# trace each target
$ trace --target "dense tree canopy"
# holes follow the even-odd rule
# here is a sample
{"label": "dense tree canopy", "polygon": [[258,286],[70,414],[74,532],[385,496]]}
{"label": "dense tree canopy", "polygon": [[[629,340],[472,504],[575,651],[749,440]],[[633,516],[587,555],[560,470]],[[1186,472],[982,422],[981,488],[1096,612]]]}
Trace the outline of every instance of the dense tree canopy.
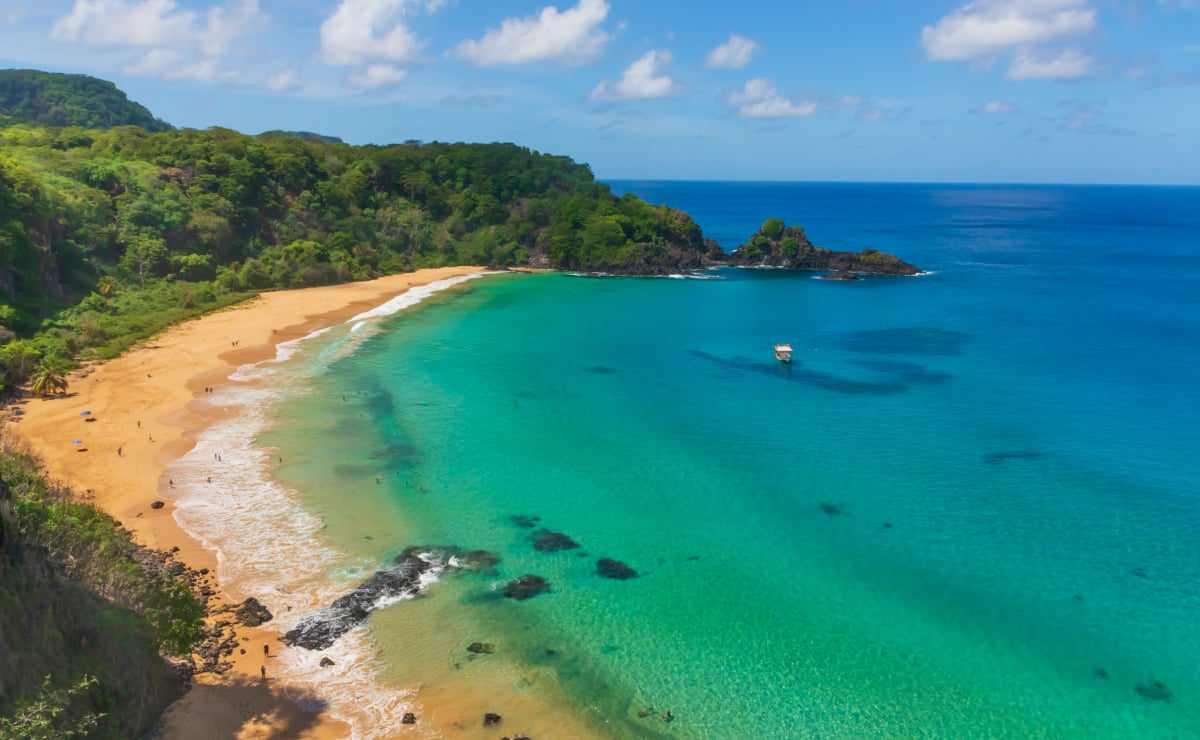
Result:
{"label": "dense tree canopy", "polygon": [[91,128],[105,128],[120,125],[137,125],[152,131],[166,131],[172,128],[169,124],[157,119],[144,107],[129,100],[125,94],[110,82],[84,75],[72,75],[29,70],[0,70],[0,114],[21,121],[57,126],[77,126]]}
{"label": "dense tree canopy", "polygon": [[[37,125],[0,120],[0,383],[24,383],[45,360],[96,352],[105,357],[175,320],[237,300],[261,289],[321,285],[446,264],[523,265],[616,272],[664,272],[700,266],[708,245],[687,213],[646,203],[631,195],[617,198],[581,163],[509,144],[420,143],[360,147],[286,131],[250,136],[222,128],[154,132],[129,124],[102,129]],[[14,333],[18,340],[4,343],[3,332]]]}

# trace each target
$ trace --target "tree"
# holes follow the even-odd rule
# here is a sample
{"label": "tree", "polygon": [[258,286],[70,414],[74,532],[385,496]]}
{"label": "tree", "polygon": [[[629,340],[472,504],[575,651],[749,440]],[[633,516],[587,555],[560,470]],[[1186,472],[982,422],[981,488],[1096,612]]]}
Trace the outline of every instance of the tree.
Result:
{"label": "tree", "polygon": [[65,740],[76,737],[84,737],[97,727],[98,720],[105,715],[89,711],[76,716],[68,710],[75,697],[97,684],[97,679],[85,674],[79,682],[64,689],[51,689],[51,676],[46,677],[37,696],[21,704],[10,717],[0,717],[0,740]]}
{"label": "tree", "polygon": [[108,297],[114,294],[119,286],[116,279],[111,276],[104,276],[99,279],[97,286],[97,292],[102,296]]}
{"label": "tree", "polygon": [[54,393],[64,393],[68,386],[65,369],[61,363],[48,359],[39,364],[30,377],[30,389],[33,394],[41,397],[45,397]]}
{"label": "tree", "polygon": [[141,288],[145,288],[147,273],[153,274],[167,261],[168,251],[162,239],[139,234],[130,237],[130,242],[122,259],[122,264],[129,272],[138,275]]}
{"label": "tree", "polygon": [[772,239],[778,239],[782,234],[785,228],[785,223],[782,219],[772,218],[767,220],[761,225],[760,232]]}

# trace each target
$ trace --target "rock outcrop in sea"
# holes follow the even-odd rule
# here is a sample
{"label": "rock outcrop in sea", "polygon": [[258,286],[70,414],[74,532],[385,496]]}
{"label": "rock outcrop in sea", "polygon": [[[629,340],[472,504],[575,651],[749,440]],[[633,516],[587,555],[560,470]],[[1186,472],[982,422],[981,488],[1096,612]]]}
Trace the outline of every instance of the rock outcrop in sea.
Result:
{"label": "rock outcrop in sea", "polygon": [[830,271],[830,279],[853,279],[856,274],[915,275],[920,273],[919,269],[893,255],[869,248],[858,252],[834,251],[814,245],[800,226],[786,226],[781,219],[768,219],[746,243],[739,246],[725,258],[724,264],[748,267],[768,267],[801,270]]}
{"label": "rock outcrop in sea", "polygon": [[385,602],[398,598],[417,595],[421,589],[421,577],[427,573],[459,569],[488,573],[499,561],[499,556],[480,550],[466,552],[455,546],[414,546],[406,549],[395,558],[393,566],[376,572],[348,593],[338,598],[329,606],[302,620],[296,627],[284,634],[281,639],[285,644],[313,650],[327,649],[341,636],[366,620],[369,613]]}

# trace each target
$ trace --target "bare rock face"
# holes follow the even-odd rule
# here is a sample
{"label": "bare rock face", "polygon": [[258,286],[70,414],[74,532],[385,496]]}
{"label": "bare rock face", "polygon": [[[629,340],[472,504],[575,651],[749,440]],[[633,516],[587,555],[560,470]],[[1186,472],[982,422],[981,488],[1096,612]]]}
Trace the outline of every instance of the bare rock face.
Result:
{"label": "bare rock face", "polygon": [[244,625],[250,627],[256,627],[274,618],[271,612],[254,597],[248,598],[234,610],[234,615],[236,619]]}

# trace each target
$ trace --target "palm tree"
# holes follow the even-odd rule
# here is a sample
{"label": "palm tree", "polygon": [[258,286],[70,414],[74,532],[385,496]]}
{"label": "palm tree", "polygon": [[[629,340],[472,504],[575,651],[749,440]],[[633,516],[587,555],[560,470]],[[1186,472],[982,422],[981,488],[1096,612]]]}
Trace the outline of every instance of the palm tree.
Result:
{"label": "palm tree", "polygon": [[97,292],[102,296],[108,297],[117,291],[118,285],[116,279],[111,276],[104,276],[99,279],[97,286]]}
{"label": "palm tree", "polygon": [[65,371],[61,368],[54,364],[42,363],[36,368],[31,376],[30,390],[35,396],[44,397],[56,393],[65,393],[68,386]]}

